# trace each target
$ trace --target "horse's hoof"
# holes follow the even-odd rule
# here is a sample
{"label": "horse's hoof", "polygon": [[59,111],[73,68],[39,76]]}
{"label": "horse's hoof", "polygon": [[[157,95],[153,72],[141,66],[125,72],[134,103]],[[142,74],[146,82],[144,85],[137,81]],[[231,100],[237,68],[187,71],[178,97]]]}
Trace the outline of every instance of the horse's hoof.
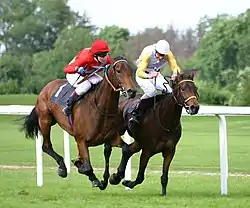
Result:
{"label": "horse's hoof", "polygon": [[116,173],[112,174],[109,180],[110,184],[114,185],[118,185],[119,184],[121,180],[119,176],[117,175],[119,174],[114,174]]}
{"label": "horse's hoof", "polygon": [[59,166],[58,171],[58,175],[63,178],[66,178],[67,176],[67,169],[65,168],[60,168]]}
{"label": "horse's hoof", "polygon": [[132,181],[128,180],[124,180],[122,183],[122,185],[125,185],[123,186],[130,188],[131,189],[135,186],[132,185]]}
{"label": "horse's hoof", "polygon": [[101,186],[99,186],[100,191],[101,190],[105,190],[108,184],[108,183],[102,180],[101,182]]}
{"label": "horse's hoof", "polygon": [[162,194],[160,195],[165,196],[166,196],[166,188],[162,188]]}
{"label": "horse's hoof", "polygon": [[93,181],[92,182],[92,187],[98,187],[102,186],[102,185],[99,180],[95,180]]}

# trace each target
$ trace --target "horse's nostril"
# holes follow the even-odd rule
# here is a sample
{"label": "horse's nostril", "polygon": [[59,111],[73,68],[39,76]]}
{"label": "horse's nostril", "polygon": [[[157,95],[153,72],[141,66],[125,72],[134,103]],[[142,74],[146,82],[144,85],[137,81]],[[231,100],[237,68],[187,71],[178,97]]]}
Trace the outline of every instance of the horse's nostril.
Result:
{"label": "horse's nostril", "polygon": [[197,112],[198,114],[199,108],[199,104],[198,106],[192,105],[190,107],[190,111],[196,114]]}
{"label": "horse's nostril", "polygon": [[128,94],[129,92],[129,94],[133,92],[132,89],[128,89],[127,92]]}
{"label": "horse's nostril", "polygon": [[193,110],[191,111],[195,110],[195,106],[193,105],[191,105],[190,108],[190,110]]}

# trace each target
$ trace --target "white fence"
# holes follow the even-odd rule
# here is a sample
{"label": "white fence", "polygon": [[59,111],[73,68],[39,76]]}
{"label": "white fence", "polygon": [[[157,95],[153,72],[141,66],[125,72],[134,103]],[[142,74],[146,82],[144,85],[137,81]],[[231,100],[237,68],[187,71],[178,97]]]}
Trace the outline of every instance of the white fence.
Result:
{"label": "white fence", "polygon": [[[196,116],[217,116],[219,119],[219,133],[220,155],[220,167],[221,189],[221,195],[227,195],[228,191],[227,189],[228,169],[227,141],[227,126],[225,116],[232,116],[243,115],[250,116],[250,107],[240,107],[218,106],[201,106],[199,112]],[[40,134],[36,140],[36,151],[37,173],[37,185],[42,187],[43,183],[43,176],[42,153],[42,139]],[[7,105],[9,106],[0,106],[0,114],[9,115],[26,115],[30,113],[34,106],[32,106]],[[69,174],[70,170],[70,158],[69,141],[69,137],[68,133],[64,131],[64,157],[66,166]],[[131,179],[131,164],[130,160],[127,166],[125,175],[126,179]],[[125,133],[125,140],[129,143],[131,138]],[[187,113],[183,109],[183,115],[187,117]]]}

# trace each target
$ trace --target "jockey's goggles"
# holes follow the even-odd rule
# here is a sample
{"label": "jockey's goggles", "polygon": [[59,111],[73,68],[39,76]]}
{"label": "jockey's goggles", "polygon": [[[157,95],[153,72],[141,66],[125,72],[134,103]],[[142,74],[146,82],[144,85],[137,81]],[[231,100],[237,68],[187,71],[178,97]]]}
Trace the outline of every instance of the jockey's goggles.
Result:
{"label": "jockey's goggles", "polygon": [[103,58],[107,56],[108,54],[108,52],[98,52],[100,53],[96,53],[95,55],[100,57]]}
{"label": "jockey's goggles", "polygon": [[156,52],[159,56],[164,57],[167,55],[159,53],[156,49]]}

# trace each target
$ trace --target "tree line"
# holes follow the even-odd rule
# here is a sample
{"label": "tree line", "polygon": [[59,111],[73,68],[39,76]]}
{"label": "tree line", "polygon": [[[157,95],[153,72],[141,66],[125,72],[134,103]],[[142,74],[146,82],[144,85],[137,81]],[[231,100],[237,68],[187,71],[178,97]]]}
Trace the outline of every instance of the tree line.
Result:
{"label": "tree line", "polygon": [[[90,46],[93,40],[97,38],[105,39],[111,47],[113,57],[120,55],[125,56],[132,64],[136,70],[134,63],[141,51],[146,45],[154,43],[160,39],[168,40],[180,66],[184,69],[198,69],[198,74],[196,81],[199,88],[200,100],[203,104],[237,105],[250,105],[250,81],[250,9],[235,17],[225,14],[221,14],[214,18],[202,17],[195,28],[191,28],[181,31],[171,25],[166,25],[166,29],[158,28],[148,28],[134,35],[130,34],[128,29],[114,25],[100,28],[92,24],[89,17],[85,14],[81,15],[73,11],[67,4],[67,0],[0,0],[0,44],[1,48],[0,67],[0,94],[27,93],[33,93],[38,94],[45,84],[51,80],[65,77],[63,67],[82,49]],[[167,75],[171,74],[167,65],[162,73]]]}

